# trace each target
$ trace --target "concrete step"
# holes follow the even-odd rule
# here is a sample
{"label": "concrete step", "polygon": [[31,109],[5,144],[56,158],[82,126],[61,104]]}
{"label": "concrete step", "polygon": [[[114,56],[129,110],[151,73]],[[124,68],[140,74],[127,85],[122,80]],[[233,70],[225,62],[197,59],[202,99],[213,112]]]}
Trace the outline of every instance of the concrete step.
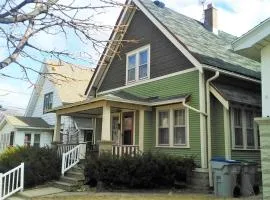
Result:
{"label": "concrete step", "polygon": [[69,183],[61,181],[54,181],[53,184],[55,187],[62,189],[69,192],[73,192],[77,191],[78,188],[79,190],[79,186],[76,184]]}
{"label": "concrete step", "polygon": [[65,182],[73,184],[83,184],[84,180],[84,179],[77,178],[73,177],[65,176],[61,176],[59,181],[64,182]]}
{"label": "concrete step", "polygon": [[79,172],[70,170],[66,172],[65,175],[65,176],[78,179],[81,180],[85,180],[85,177],[83,172]]}

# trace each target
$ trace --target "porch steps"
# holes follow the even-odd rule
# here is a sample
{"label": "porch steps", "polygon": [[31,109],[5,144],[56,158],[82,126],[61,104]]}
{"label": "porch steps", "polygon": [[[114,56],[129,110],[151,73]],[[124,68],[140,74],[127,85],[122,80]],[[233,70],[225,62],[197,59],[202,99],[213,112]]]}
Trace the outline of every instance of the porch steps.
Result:
{"label": "porch steps", "polygon": [[57,181],[54,181],[53,184],[56,187],[65,190],[69,192],[74,192],[78,190],[84,183],[85,181],[84,170],[84,166],[80,164],[75,166],[65,173],[65,175],[60,177],[61,178]]}

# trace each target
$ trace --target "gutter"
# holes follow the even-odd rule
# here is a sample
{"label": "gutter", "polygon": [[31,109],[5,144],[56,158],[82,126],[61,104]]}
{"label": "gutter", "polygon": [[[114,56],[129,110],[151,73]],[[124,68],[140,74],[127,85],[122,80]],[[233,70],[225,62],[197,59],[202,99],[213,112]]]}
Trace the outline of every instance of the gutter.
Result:
{"label": "gutter", "polygon": [[211,127],[211,123],[210,106],[210,82],[218,78],[220,74],[219,71],[216,71],[215,75],[207,80],[206,83],[206,98],[207,116],[207,131],[208,149],[208,160],[209,182],[209,186],[212,187],[213,187],[213,178],[211,165],[212,151]]}

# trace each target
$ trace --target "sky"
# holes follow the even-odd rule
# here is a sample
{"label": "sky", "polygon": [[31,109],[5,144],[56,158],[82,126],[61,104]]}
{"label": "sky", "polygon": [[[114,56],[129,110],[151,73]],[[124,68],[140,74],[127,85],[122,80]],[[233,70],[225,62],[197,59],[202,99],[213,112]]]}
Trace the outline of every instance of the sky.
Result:
{"label": "sky", "polygon": [[[229,33],[233,35],[240,36],[270,16],[269,10],[270,10],[270,0],[205,0],[205,7],[208,3],[212,3],[218,10],[218,23],[219,29]],[[27,106],[31,93],[34,87],[27,82],[13,79],[0,77],[0,105],[7,108],[17,109],[23,112]],[[66,49],[76,49],[79,53],[81,48],[86,49],[93,56],[94,60],[91,67],[95,67],[95,61],[98,59],[99,55],[91,49],[91,46],[86,46],[78,45],[78,42],[74,39],[67,41],[63,40],[63,38],[55,37],[51,35],[42,34],[33,39],[40,46],[46,48],[52,48],[56,47]],[[203,7],[199,2],[203,0],[163,0],[166,6],[180,13],[201,21],[203,17]],[[120,8],[115,9],[111,9],[96,16],[95,20],[107,25],[114,25],[117,18],[120,12]],[[21,72],[22,70],[12,64],[5,69],[0,71],[0,72],[15,76]],[[41,68],[41,65],[28,60],[22,60],[25,64],[38,70]],[[103,38],[109,37],[109,31],[98,34]],[[37,80],[37,74],[33,73],[30,76],[33,83]],[[4,57],[4,50],[0,48],[0,59]],[[74,0],[79,2],[84,0]],[[94,2],[98,0],[90,0]]]}

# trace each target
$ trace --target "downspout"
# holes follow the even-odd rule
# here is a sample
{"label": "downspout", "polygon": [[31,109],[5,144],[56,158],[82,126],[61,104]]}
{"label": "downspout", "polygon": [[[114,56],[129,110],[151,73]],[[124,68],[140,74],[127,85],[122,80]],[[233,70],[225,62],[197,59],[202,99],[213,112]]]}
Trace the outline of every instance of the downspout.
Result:
{"label": "downspout", "polygon": [[217,70],[215,74],[215,75],[207,80],[206,83],[206,98],[207,116],[207,130],[208,148],[208,160],[209,182],[209,186],[212,187],[213,187],[213,183],[212,170],[211,166],[212,150],[211,133],[211,123],[210,106],[210,82],[218,78],[220,74]]}

